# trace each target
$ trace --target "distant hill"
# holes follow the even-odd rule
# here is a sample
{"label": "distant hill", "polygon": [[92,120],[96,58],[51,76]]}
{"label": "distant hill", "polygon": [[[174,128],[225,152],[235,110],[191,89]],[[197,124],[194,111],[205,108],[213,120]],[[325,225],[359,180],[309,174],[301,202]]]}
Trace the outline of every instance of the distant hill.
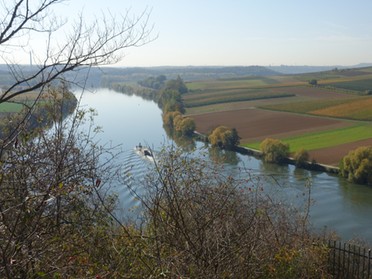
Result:
{"label": "distant hill", "polygon": [[294,74],[311,73],[327,71],[335,69],[343,69],[358,68],[371,67],[372,63],[361,63],[356,65],[350,66],[335,65],[331,66],[309,66],[305,65],[301,66],[291,66],[287,65],[273,66],[267,66],[268,69],[275,71],[282,74]]}
{"label": "distant hill", "polygon": [[260,66],[231,66],[227,67],[209,66],[187,66],[181,67],[165,66],[163,67],[130,68],[104,68],[102,69],[105,75],[113,76],[117,76],[134,81],[141,80],[145,77],[151,76],[164,75],[169,79],[173,79],[179,76],[186,81],[225,78],[235,78],[247,76],[267,76],[278,75],[279,73],[266,67]]}
{"label": "distant hill", "polygon": [[[111,84],[117,82],[136,82],[147,78],[153,76],[165,75],[169,79],[175,79],[178,75],[185,81],[205,80],[216,79],[230,79],[254,76],[258,76],[265,77],[278,75],[301,74],[321,72],[337,69],[359,68],[363,67],[372,66],[372,63],[363,63],[353,67],[337,66],[290,66],[284,65],[263,67],[265,66],[170,66],[148,67],[105,67],[88,69],[83,67],[73,72],[66,73],[64,76],[75,83],[89,87],[109,86]],[[14,79],[9,71],[9,65],[0,64],[0,85],[7,86],[14,84]],[[17,65],[15,69],[22,71],[24,76],[30,75],[38,69],[38,65]]]}
{"label": "distant hill", "polygon": [[[161,66],[159,67],[110,67],[92,68],[90,69],[82,67],[73,72],[69,72],[64,75],[67,79],[81,85],[85,84],[86,86],[91,87],[106,86],[113,82],[136,82],[147,78],[153,76],[165,75],[169,79],[175,79],[178,75],[185,81],[205,80],[209,79],[230,78],[237,78],[249,76],[268,76],[277,75],[280,73],[262,66],[236,66],[232,67],[212,66],[181,66],[177,67],[171,66]],[[9,86],[15,82],[10,74],[8,66],[0,64],[0,85]],[[28,65],[16,65],[17,71],[22,71],[24,76],[28,76],[37,71],[38,69],[37,65],[30,66]],[[87,77],[89,72],[89,77]]]}

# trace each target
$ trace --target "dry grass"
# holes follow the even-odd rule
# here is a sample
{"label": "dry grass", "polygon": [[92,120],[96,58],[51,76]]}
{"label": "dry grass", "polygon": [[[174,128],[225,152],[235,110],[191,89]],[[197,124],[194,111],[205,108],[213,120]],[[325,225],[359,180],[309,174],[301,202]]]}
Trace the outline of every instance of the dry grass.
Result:
{"label": "dry grass", "polygon": [[363,97],[363,98],[342,104],[337,105],[311,111],[311,114],[342,118],[361,120],[372,120],[372,97]]}

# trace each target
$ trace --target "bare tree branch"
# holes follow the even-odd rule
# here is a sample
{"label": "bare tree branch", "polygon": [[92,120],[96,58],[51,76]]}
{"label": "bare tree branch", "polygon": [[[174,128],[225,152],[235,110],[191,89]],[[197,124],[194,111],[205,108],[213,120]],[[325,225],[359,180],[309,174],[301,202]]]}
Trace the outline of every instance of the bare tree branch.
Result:
{"label": "bare tree branch", "polygon": [[[0,93],[0,104],[11,101],[18,97],[30,92],[39,94],[33,105],[28,105],[28,109],[25,115],[12,133],[10,133],[8,139],[4,139],[6,145],[13,141],[22,123],[28,119],[40,96],[45,90],[46,86],[57,80],[66,80],[68,73],[75,72],[78,68],[99,66],[113,64],[121,60],[125,55],[124,51],[129,48],[141,46],[153,40],[150,36],[152,31],[149,21],[150,11],[145,10],[137,16],[133,16],[127,11],[122,17],[117,17],[110,13],[103,13],[90,22],[86,22],[82,12],[72,25],[68,25],[66,21],[57,19],[53,13],[53,9],[65,0],[15,0],[11,3],[8,1],[2,0],[1,5],[3,9],[0,13],[2,20],[0,24],[0,53],[5,53],[1,57],[7,64],[13,82],[3,87]],[[14,63],[15,56],[11,56],[6,52],[16,53],[24,48],[21,41],[27,40],[26,46],[32,42],[31,38],[36,34],[43,34],[46,43],[44,53],[32,49],[34,65],[30,67],[25,67]]]}

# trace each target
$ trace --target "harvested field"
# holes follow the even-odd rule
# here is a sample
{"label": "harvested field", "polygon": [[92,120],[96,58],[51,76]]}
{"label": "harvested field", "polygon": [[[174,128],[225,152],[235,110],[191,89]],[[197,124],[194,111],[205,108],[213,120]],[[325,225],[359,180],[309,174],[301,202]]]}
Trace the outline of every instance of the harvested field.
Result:
{"label": "harvested field", "polygon": [[[224,80],[200,82],[193,85],[194,91],[184,96],[184,100],[188,115],[194,118],[197,131],[207,134],[217,126],[222,125],[237,129],[242,143],[258,149],[258,143],[264,139],[269,137],[292,141],[291,149],[292,153],[300,147],[308,148],[310,154],[317,162],[326,164],[337,165],[343,156],[360,145],[372,144],[372,138],[366,131],[370,130],[368,123],[372,118],[372,98],[368,96],[362,96],[351,90],[365,90],[371,88],[372,68],[353,70],[338,70],[300,75],[271,77],[272,82],[255,77],[244,80]],[[253,96],[255,94],[268,97],[267,99],[255,100],[245,98],[249,95]],[[308,81],[315,78],[320,86],[309,86]],[[187,107],[188,103],[197,102],[198,106],[194,107]],[[204,102],[217,99],[223,103]],[[239,99],[239,94],[244,94],[245,99]],[[273,98],[275,95],[282,98]],[[333,86],[326,88],[325,85]]]}
{"label": "harvested field", "polygon": [[324,99],[348,99],[356,96],[350,96],[350,94],[341,93],[319,87],[305,86],[292,86],[294,87],[289,87],[277,88],[273,89],[275,90],[279,93],[283,93],[296,94],[296,96],[307,97],[305,98],[321,100]]}
{"label": "harvested field", "polygon": [[315,150],[309,152],[311,161],[313,159],[320,163],[325,164],[337,166],[342,158],[349,153],[350,150],[353,150],[361,146],[371,146],[372,144],[372,139],[365,139],[367,140],[363,140],[345,144],[340,145],[332,147]]}
{"label": "harvested field", "polygon": [[363,97],[351,102],[334,106],[327,107],[323,109],[319,109],[311,112],[312,114],[323,115],[333,117],[345,118],[361,120],[372,120],[372,97]]}
{"label": "harvested field", "polygon": [[196,129],[198,132],[207,134],[217,126],[222,125],[237,129],[243,143],[257,141],[270,137],[281,138],[313,131],[319,131],[344,127],[351,125],[344,121],[324,118],[293,114],[284,112],[269,111],[252,108],[248,109],[230,111],[226,111],[196,115],[191,116],[195,121],[196,125]]}

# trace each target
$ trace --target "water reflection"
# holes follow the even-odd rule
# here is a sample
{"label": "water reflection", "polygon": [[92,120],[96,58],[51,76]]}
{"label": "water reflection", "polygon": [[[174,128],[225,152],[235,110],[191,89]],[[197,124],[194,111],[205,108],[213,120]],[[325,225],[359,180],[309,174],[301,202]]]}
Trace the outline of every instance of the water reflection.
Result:
{"label": "water reflection", "polygon": [[297,180],[295,181],[301,182],[299,181],[307,180],[311,178],[311,172],[310,172],[306,170],[301,168],[295,167],[293,171],[293,177]]}
{"label": "water reflection", "polygon": [[[340,190],[342,191],[340,191],[343,196],[345,200],[347,200],[351,203],[356,207],[367,207],[372,209],[371,207],[372,195],[371,186],[353,184],[349,183],[345,180],[340,178],[339,180]],[[371,224],[372,226],[372,221]]]}
{"label": "water reflection", "polygon": [[206,147],[204,143],[178,140],[170,141],[162,125],[161,111],[154,102],[144,100],[135,96],[129,96],[106,89],[101,89],[93,94],[87,93],[83,99],[83,105],[97,109],[98,115],[95,123],[103,128],[100,141],[102,143],[109,142],[113,145],[121,145],[124,152],[123,164],[126,171],[131,174],[116,188],[119,197],[121,210],[134,216],[139,203],[131,194],[130,187],[137,189],[143,187],[146,173],[154,165],[135,154],[133,148],[140,142],[149,146],[156,152],[166,145],[175,143],[187,151],[195,150],[192,156],[199,156],[222,164],[226,173],[234,177],[240,177],[247,180],[247,186],[272,192],[275,198],[283,199],[290,203],[304,205],[306,201],[304,194],[307,190],[306,186],[309,181],[311,185],[311,196],[314,202],[310,212],[311,221],[319,231],[326,226],[332,229],[336,229],[341,236],[347,239],[357,235],[372,242],[372,191],[370,187],[351,184],[335,175],[319,172],[303,170],[291,165],[285,165],[267,164],[253,157],[226,151],[217,150]]}
{"label": "water reflection", "polygon": [[289,165],[284,165],[286,164],[280,165],[271,163],[267,163],[263,161],[260,161],[260,170],[264,173],[268,174],[273,175],[287,176],[289,173]]}
{"label": "water reflection", "polygon": [[173,141],[175,142],[177,146],[181,148],[186,152],[191,152],[196,149],[196,144],[194,140],[191,138],[176,137],[172,137]]}
{"label": "water reflection", "polygon": [[210,160],[214,162],[219,164],[224,163],[237,166],[236,165],[239,163],[240,160],[236,152],[234,152],[227,150],[222,150],[219,148],[214,147],[210,147],[208,148],[209,156]]}

